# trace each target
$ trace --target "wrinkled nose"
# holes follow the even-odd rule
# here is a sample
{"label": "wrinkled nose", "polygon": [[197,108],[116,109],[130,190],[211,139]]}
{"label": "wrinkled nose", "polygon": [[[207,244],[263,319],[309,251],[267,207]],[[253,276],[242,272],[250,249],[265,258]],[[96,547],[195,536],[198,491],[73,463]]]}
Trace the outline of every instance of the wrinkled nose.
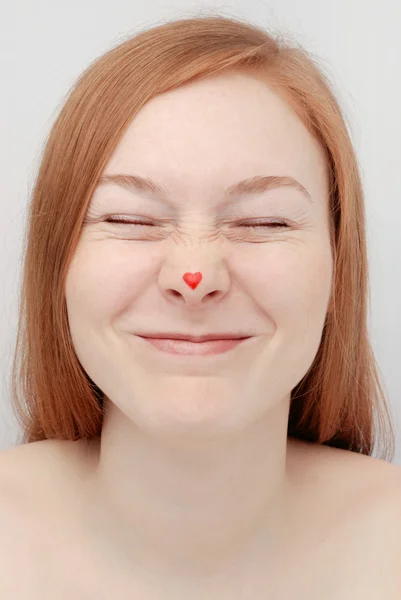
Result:
{"label": "wrinkled nose", "polygon": [[169,301],[182,303],[183,302],[190,305],[200,305],[213,300],[217,301],[225,296],[229,288],[229,279],[227,271],[223,268],[209,267],[207,272],[199,270],[188,271],[182,270],[178,274],[176,270],[163,271],[160,277],[159,283],[165,296]]}

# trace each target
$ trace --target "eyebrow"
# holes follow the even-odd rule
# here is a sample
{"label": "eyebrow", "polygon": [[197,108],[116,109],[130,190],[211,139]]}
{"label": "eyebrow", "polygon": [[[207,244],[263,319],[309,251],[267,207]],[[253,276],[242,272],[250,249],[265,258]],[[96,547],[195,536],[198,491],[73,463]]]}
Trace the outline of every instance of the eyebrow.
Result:
{"label": "eyebrow", "polygon": [[[313,201],[310,194],[302,184],[291,176],[285,176],[270,175],[268,176],[256,176],[242,180],[228,187],[223,193],[223,197],[228,200],[241,195],[259,193],[283,187],[291,187],[297,189],[309,203]],[[98,182],[97,187],[109,184],[114,184],[122,187],[132,192],[149,194],[154,197],[157,196],[163,200],[168,201],[169,192],[167,188],[147,177],[142,177],[137,175],[125,174],[108,174],[101,176]]]}

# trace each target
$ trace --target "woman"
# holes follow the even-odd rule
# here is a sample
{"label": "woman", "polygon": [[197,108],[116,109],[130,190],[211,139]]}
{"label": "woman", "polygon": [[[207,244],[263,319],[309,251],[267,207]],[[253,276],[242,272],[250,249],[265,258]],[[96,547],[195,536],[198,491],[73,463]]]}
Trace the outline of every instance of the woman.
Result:
{"label": "woman", "polygon": [[[247,23],[218,16],[171,22],[143,32],[108,52],[86,70],[69,96],[47,142],[30,207],[20,326],[13,380],[16,412],[24,431],[23,444],[2,453],[2,541],[7,554],[2,562],[2,597],[59,598],[224,599],[249,598],[399,598],[399,468],[390,464],[393,440],[388,412],[367,332],[367,263],[363,193],[355,153],[340,109],[324,75],[308,54]],[[372,456],[375,441],[383,452],[378,460]],[[17,564],[24,573],[23,582],[15,577]]]}

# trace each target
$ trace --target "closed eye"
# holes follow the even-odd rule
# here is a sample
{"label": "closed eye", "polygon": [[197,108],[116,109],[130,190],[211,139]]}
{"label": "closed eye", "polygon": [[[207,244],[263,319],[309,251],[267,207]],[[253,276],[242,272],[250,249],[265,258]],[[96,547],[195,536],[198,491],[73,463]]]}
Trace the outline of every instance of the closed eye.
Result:
{"label": "closed eye", "polygon": [[288,224],[285,222],[281,222],[276,221],[272,222],[265,222],[257,223],[243,224],[240,226],[249,228],[264,227],[274,227],[272,228],[279,227],[288,227]]}
{"label": "closed eye", "polygon": [[[263,221],[265,222],[251,223],[243,223],[239,225],[242,227],[252,228],[257,227],[288,227],[287,223],[283,221]],[[127,224],[139,225],[148,226],[152,226],[154,223],[146,223],[118,218],[112,218],[110,217],[106,219],[106,222],[112,223]]]}
{"label": "closed eye", "polygon": [[118,218],[114,218],[110,217],[105,220],[105,222],[112,223],[132,225],[153,226],[153,223],[147,223],[136,221],[129,220]]}

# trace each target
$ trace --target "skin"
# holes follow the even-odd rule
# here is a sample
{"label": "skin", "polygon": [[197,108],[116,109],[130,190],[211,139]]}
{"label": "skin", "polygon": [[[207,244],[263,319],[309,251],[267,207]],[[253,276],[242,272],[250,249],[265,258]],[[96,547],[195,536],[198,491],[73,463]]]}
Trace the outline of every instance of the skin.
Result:
{"label": "skin", "polygon": [[[112,563],[180,590],[188,589],[227,590],[229,585],[274,571],[281,548],[289,548],[300,490],[294,474],[298,443],[286,437],[291,392],[308,370],[317,353],[330,300],[333,264],[329,238],[327,165],[321,148],[289,106],[263,82],[246,74],[230,73],[190,84],[157,97],[146,104],[132,122],[104,170],[104,174],[123,173],[150,177],[170,190],[167,204],[112,184],[96,188],[66,282],[66,300],[72,339],[79,359],[89,376],[106,393],[106,409],[101,439],[88,444],[88,478],[83,505],[83,523],[89,540]],[[252,339],[225,354],[212,357],[179,357],[159,351],[133,334],[158,331],[194,334],[232,331],[252,335]],[[307,189],[312,199],[309,203],[296,188],[287,187],[239,197],[224,205],[223,190],[238,180],[258,175],[290,175]],[[288,219],[289,227],[246,230],[240,222],[261,219]],[[104,222],[108,215],[147,219],[154,228]],[[183,282],[183,273],[201,271],[204,279],[194,291]]]}

